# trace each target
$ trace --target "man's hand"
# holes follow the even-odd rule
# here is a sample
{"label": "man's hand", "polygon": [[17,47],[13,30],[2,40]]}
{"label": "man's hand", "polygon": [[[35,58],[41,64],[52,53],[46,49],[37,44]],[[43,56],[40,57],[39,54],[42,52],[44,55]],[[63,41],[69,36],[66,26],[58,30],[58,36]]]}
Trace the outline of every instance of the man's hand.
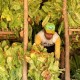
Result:
{"label": "man's hand", "polygon": [[56,73],[59,69],[59,61],[55,61],[53,67],[54,71],[56,71]]}
{"label": "man's hand", "polygon": [[58,67],[59,65],[59,59],[57,58],[55,58],[55,63]]}
{"label": "man's hand", "polygon": [[55,61],[55,63],[54,64],[59,67],[59,61]]}

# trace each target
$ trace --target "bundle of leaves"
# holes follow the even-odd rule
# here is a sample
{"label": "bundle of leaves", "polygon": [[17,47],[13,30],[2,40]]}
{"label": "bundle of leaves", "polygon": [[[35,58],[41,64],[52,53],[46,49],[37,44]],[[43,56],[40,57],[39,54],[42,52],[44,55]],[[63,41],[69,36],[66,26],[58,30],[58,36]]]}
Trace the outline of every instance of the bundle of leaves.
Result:
{"label": "bundle of leaves", "polygon": [[5,41],[1,41],[0,44],[0,80],[21,80],[22,78],[22,67],[23,53],[22,43],[16,42],[15,42],[11,44],[10,43],[9,41],[3,40]]}
{"label": "bundle of leaves", "polygon": [[51,79],[49,80],[61,80],[59,79],[59,75],[62,71],[61,68],[60,70],[58,65],[57,67],[54,57],[54,53],[49,54],[48,52],[47,54],[47,50],[44,47],[40,45],[35,45],[35,43],[29,51],[26,51],[25,58],[24,55],[23,48],[23,44],[18,42],[15,42],[11,44],[8,40],[3,40],[5,41],[1,41],[0,44],[0,79],[3,80],[21,80],[22,78],[22,62],[24,59],[29,63],[28,70],[28,80],[43,80],[48,77],[49,78]]}
{"label": "bundle of leaves", "polygon": [[29,63],[28,76],[28,80],[43,80],[47,78],[49,78],[49,80],[60,80],[59,75],[62,71],[61,68],[60,70],[58,65],[56,65],[55,57],[54,59],[54,53],[53,52],[51,53],[47,53],[47,51],[43,46],[34,44],[31,50],[32,51],[27,52],[27,55],[25,55],[25,58],[28,63]]}
{"label": "bundle of leaves", "polygon": [[31,1],[33,0],[28,0],[29,12],[29,16],[37,23],[45,18],[48,14],[49,12],[51,15],[51,21],[54,22],[54,20],[59,19],[61,17],[62,11],[62,1],[60,0],[53,0],[55,1],[51,0],[43,1],[44,0],[40,0],[36,1],[36,0]]}
{"label": "bundle of leaves", "polygon": [[[15,31],[16,30],[20,30],[21,27],[23,27],[23,5],[20,0],[15,0],[17,1],[13,0],[2,0],[0,1],[1,3],[1,23],[0,30],[1,28],[5,30],[8,28],[10,30],[11,30]],[[18,31],[16,31],[16,32],[17,32]]]}
{"label": "bundle of leaves", "polygon": [[[67,13],[68,11],[68,19],[69,27],[72,28],[79,28],[80,26],[80,22],[79,24],[80,20],[80,4],[79,6],[80,0],[68,0],[67,6],[68,8]],[[74,6],[71,6],[72,5]]]}

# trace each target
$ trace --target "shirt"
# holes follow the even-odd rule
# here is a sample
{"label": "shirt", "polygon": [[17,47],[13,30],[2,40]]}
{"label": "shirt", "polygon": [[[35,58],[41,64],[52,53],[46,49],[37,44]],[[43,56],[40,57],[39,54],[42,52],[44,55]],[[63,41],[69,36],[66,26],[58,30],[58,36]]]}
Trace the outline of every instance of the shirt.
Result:
{"label": "shirt", "polygon": [[59,59],[60,57],[60,48],[61,40],[59,36],[56,32],[54,33],[52,38],[49,40],[47,40],[44,34],[44,30],[41,30],[37,35],[36,33],[35,40],[35,44],[39,45],[40,44],[44,46],[51,46],[55,44],[55,57]]}

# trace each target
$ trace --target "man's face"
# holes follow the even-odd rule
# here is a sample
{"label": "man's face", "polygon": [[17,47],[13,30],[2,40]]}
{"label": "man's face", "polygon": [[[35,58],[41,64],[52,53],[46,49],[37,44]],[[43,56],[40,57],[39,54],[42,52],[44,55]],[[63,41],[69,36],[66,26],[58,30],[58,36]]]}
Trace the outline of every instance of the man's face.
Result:
{"label": "man's face", "polygon": [[50,33],[46,33],[46,31],[44,32],[45,34],[46,39],[50,40],[53,36],[54,35]]}

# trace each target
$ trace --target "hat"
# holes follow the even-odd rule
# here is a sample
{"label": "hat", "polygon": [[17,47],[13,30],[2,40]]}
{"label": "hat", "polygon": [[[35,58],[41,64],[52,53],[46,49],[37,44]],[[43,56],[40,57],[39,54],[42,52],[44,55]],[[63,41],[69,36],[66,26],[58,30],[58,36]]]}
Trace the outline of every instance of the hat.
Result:
{"label": "hat", "polygon": [[46,32],[47,33],[54,34],[55,30],[55,25],[53,23],[49,23],[49,21],[44,27],[44,28]]}

